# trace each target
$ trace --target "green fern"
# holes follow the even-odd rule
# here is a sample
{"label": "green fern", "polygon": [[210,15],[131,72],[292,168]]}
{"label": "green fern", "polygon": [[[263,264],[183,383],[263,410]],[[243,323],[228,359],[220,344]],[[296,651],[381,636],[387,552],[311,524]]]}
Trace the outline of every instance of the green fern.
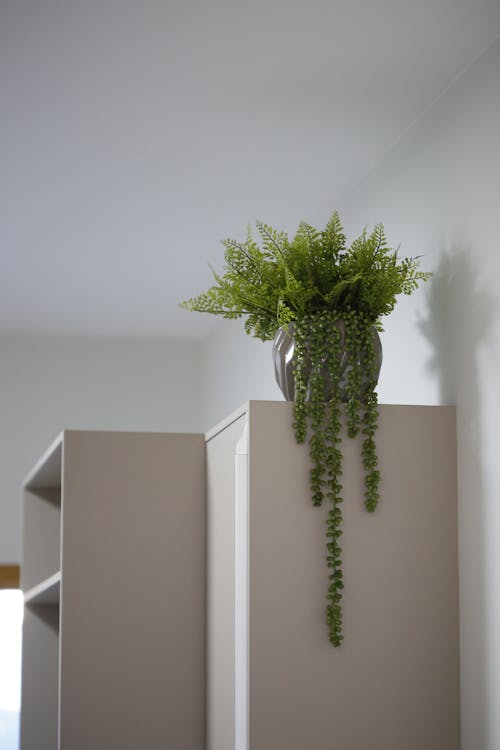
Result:
{"label": "green fern", "polygon": [[273,340],[279,327],[298,319],[302,316],[324,310],[338,313],[339,317],[354,309],[380,328],[379,318],[392,312],[399,294],[410,294],[431,275],[418,270],[419,258],[398,258],[398,250],[389,248],[382,224],[377,224],[370,235],[366,230],[348,247],[338,213],[334,211],[323,232],[302,221],[293,239],[262,222],[256,222],[262,248],[255,241],[249,227],[246,240],[239,242],[233,239],[223,239],[225,267],[221,276],[212,270],[216,284],[207,291],[180,304],[186,309],[218,315],[228,318],[246,317],[245,331],[263,340]]}

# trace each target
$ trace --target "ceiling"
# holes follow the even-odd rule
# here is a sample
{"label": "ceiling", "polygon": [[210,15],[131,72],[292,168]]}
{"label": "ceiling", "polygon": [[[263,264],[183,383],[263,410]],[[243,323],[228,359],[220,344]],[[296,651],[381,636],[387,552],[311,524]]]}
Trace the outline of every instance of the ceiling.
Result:
{"label": "ceiling", "polygon": [[0,333],[197,337],[209,330],[210,320],[179,309],[176,302],[204,290],[210,283],[209,261],[220,268],[223,236],[243,236],[248,223],[260,219],[291,232],[302,218],[321,225],[346,193],[375,165],[400,135],[500,33],[500,0],[214,0],[116,1],[47,0],[2,0],[0,7],[0,196],[1,214]]}

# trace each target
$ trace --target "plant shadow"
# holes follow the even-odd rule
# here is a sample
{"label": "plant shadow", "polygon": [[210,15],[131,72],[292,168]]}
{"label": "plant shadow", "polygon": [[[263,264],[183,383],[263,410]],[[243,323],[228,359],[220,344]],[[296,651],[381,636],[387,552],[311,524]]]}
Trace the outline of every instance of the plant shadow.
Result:
{"label": "plant shadow", "polygon": [[481,416],[482,409],[478,363],[478,351],[494,321],[495,306],[493,296],[480,283],[471,247],[463,242],[456,242],[442,248],[441,259],[428,287],[428,316],[418,322],[420,330],[432,347],[432,355],[426,366],[438,379],[441,403],[457,404],[457,467],[459,518],[461,668],[462,740],[464,747],[489,748],[488,728],[491,724],[491,697],[487,695],[490,680],[488,655],[490,651],[487,616],[491,594],[487,589],[488,573],[486,558],[487,506],[485,490]]}

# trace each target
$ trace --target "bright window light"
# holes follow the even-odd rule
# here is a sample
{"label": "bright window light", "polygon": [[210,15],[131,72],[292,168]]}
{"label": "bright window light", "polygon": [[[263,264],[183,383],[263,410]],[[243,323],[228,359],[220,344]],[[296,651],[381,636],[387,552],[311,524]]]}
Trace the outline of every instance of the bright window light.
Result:
{"label": "bright window light", "polygon": [[20,590],[0,590],[0,750],[16,750],[19,746],[19,721],[21,674],[21,657],[23,606],[23,597]]}

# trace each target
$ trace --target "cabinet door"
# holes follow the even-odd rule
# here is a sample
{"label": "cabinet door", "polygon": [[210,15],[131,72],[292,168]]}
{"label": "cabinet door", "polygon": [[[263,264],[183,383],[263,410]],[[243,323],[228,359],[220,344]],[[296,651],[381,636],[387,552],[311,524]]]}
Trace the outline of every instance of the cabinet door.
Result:
{"label": "cabinet door", "polygon": [[[234,591],[248,585],[247,656],[236,648],[236,658],[248,658],[247,685],[235,685],[234,696],[247,695],[246,713],[235,710],[234,699],[226,705],[231,709],[234,734],[223,750],[260,750],[264,748],[331,750],[335,747],[357,750],[459,750],[458,576],[455,413],[452,407],[381,406],[377,440],[382,478],[380,507],[370,515],[363,506],[363,475],[360,440],[343,440],[344,466],[343,481],[344,642],[338,650],[329,644],[325,619],[325,596],[328,584],[325,541],[326,507],[314,508],[310,500],[308,447],[296,445],[292,429],[292,403],[249,402],[248,462],[247,569],[241,572],[236,561],[231,571],[225,570],[227,592],[235,575]],[[220,596],[211,616],[235,628],[229,643],[238,642],[237,596],[227,595],[227,606]],[[209,660],[209,686],[230,673],[246,675],[229,655],[227,661]],[[226,472],[234,471],[235,434],[230,438],[223,429],[214,439],[227,454]],[[240,507],[237,476],[223,502],[227,508]],[[213,727],[230,721],[220,704],[220,715],[208,715]],[[233,529],[225,532],[226,544],[239,533],[232,515],[225,515],[225,523],[233,523]],[[218,555],[218,536],[209,536],[209,555]],[[209,570],[209,596],[215,594],[210,576],[222,573]],[[231,554],[238,561],[238,549]]]}
{"label": "cabinet door", "polygon": [[66,436],[63,471],[61,631],[61,750],[123,750],[179,748],[187,750],[205,750],[205,449],[202,435],[68,432]]}

